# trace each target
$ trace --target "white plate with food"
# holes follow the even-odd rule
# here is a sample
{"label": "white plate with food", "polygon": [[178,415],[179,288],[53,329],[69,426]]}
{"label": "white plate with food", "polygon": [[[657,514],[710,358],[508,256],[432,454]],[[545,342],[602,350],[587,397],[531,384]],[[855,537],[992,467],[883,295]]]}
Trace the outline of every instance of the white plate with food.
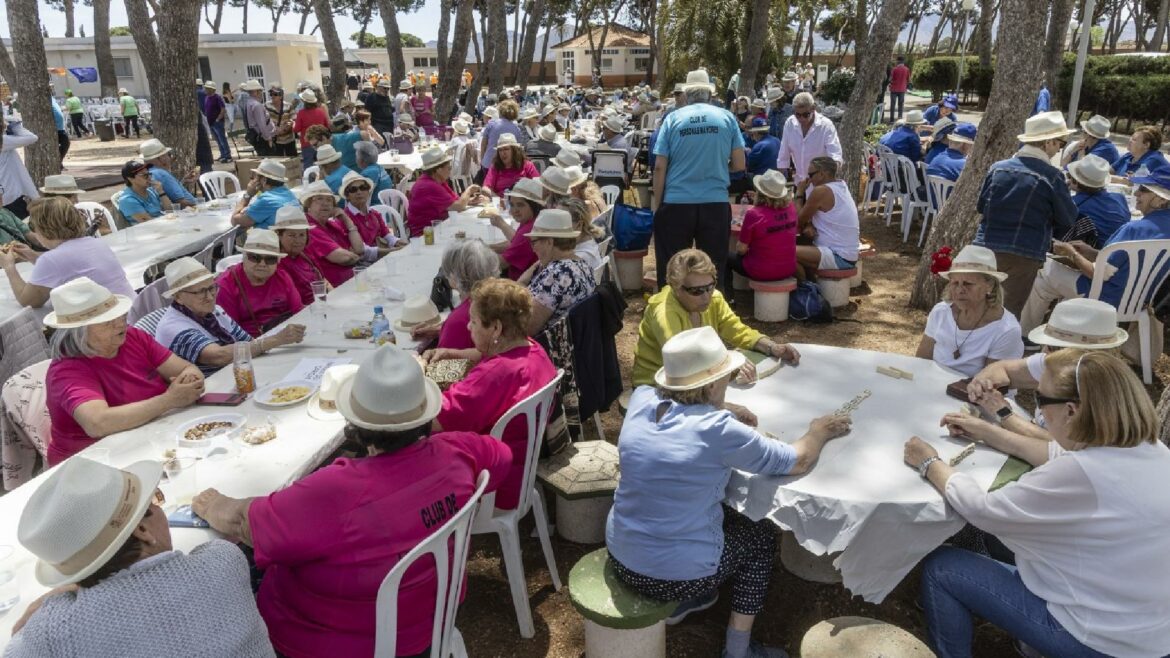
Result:
{"label": "white plate with food", "polygon": [[247,419],[243,415],[231,413],[223,413],[204,416],[180,425],[177,431],[178,443],[181,447],[194,448],[203,448],[209,445],[212,439],[219,436],[230,436],[239,430],[245,423]]}
{"label": "white plate with food", "polygon": [[279,382],[261,388],[253,394],[253,400],[259,405],[271,407],[288,407],[308,400],[318,386],[318,382],[307,380],[292,380]]}

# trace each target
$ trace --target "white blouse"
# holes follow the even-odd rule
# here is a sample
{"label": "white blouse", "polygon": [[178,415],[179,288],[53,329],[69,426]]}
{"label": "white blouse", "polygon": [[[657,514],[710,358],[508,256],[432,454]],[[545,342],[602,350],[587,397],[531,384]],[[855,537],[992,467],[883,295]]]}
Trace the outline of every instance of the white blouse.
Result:
{"label": "white blouse", "polygon": [[1049,612],[1076,640],[1104,654],[1121,657],[1160,657],[1170,654],[1170,513],[1170,450],[1163,443],[1145,443],[1133,448],[1099,447],[1067,452],[1054,442],[1049,444],[1049,461],[995,492],[986,492],[969,474],[957,473],[948,480],[944,497],[969,523],[998,537],[1015,555],[1019,573],[1029,591],[1046,601]]}
{"label": "white blouse", "polygon": [[[958,329],[949,302],[940,302],[931,310],[926,323],[924,334],[933,339],[935,344],[932,358],[936,363],[963,373],[967,377],[973,377],[986,366],[988,360],[1001,360],[1022,358],[1024,349],[1020,326],[1015,316],[1005,310],[1001,318],[993,323],[968,331]],[[957,348],[960,354],[957,358],[954,354]]]}

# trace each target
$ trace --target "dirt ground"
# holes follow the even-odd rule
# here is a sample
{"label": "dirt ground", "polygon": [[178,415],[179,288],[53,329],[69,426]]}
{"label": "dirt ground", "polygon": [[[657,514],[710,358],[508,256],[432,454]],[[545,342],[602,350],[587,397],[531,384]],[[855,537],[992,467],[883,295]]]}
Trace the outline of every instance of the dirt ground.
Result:
{"label": "dirt ground", "polygon": [[[537,541],[533,536],[523,541],[524,564],[537,635],[531,640],[520,639],[496,537],[476,536],[468,566],[469,589],[457,622],[472,657],[537,657],[576,658],[584,655],[583,623],[569,600],[567,586],[555,593]],[[913,244],[901,244],[897,219],[888,229],[880,218],[870,217],[862,220],[862,236],[874,242],[879,253],[864,262],[865,285],[852,291],[850,306],[836,313],[841,320],[825,326],[797,322],[763,323],[749,318],[752,304],[750,291],[738,293],[736,311],[751,325],[782,341],[817,343],[904,354],[914,354],[927,313],[907,307],[920,252]],[[925,639],[925,620],[915,605],[919,576],[917,568],[879,605],[867,604],[841,586],[809,583],[787,573],[777,558],[767,602],[755,625],[754,638],[797,654],[802,636],[815,623],[837,616],[856,615],[883,620]],[[667,629],[667,655],[673,657],[719,657],[729,612],[728,596],[723,596],[715,607],[689,617],[683,624]],[[628,383],[639,322],[645,303],[642,295],[629,295],[625,326],[617,340],[624,380]],[[989,624],[981,622],[976,629],[974,656],[996,658],[1016,655],[1009,636]],[[581,545],[553,537],[553,545],[561,581],[566,585],[570,569],[581,556],[600,547]],[[1149,389],[1155,401],[1170,373],[1170,360],[1161,355],[1155,365],[1155,384]],[[616,409],[602,416],[608,440],[616,441],[622,420]],[[531,521],[522,526],[522,536],[528,537]]]}

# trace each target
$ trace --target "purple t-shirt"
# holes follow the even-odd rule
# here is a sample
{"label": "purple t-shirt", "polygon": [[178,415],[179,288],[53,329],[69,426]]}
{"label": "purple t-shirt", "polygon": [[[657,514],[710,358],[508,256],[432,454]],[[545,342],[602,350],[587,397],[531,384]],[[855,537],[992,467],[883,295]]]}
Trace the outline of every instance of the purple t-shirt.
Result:
{"label": "purple t-shirt", "polygon": [[501,134],[510,133],[516,137],[518,143],[524,144],[528,141],[524,139],[521,130],[517,124],[510,120],[501,118],[490,120],[483,130],[482,135],[486,140],[486,145],[480,165],[485,169],[490,167],[495,154],[495,146]]}
{"label": "purple t-shirt", "polygon": [[206,96],[204,103],[204,112],[206,117],[209,122],[214,123],[218,120],[221,112],[225,109],[225,105],[222,96],[218,94],[211,94]]}
{"label": "purple t-shirt", "polygon": [[109,246],[100,239],[93,237],[83,237],[64,241],[55,248],[39,255],[26,282],[51,289],[81,276],[86,276],[111,292],[134,299],[136,294],[126,275],[125,270]]}

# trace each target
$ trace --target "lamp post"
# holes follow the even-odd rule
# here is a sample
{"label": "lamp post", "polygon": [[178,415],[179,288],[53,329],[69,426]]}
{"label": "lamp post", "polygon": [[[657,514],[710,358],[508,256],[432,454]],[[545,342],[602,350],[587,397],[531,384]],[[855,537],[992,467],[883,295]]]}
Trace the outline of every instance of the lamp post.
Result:
{"label": "lamp post", "polygon": [[1084,69],[1091,38],[1092,18],[1097,0],[1086,0],[1085,8],[1081,18],[1089,20],[1082,20],[1080,28],[1080,40],[1075,68],[1073,84],[1070,94],[1067,125],[1074,126],[1078,112],[1079,98],[1082,86]]}
{"label": "lamp post", "polygon": [[966,38],[967,34],[967,27],[970,18],[970,14],[974,9],[974,4],[975,0],[962,0],[963,24],[963,30],[961,36],[963,39],[963,45],[960,58],[958,72],[958,78],[955,90],[956,95],[959,93],[964,73],[965,57],[969,39]]}

